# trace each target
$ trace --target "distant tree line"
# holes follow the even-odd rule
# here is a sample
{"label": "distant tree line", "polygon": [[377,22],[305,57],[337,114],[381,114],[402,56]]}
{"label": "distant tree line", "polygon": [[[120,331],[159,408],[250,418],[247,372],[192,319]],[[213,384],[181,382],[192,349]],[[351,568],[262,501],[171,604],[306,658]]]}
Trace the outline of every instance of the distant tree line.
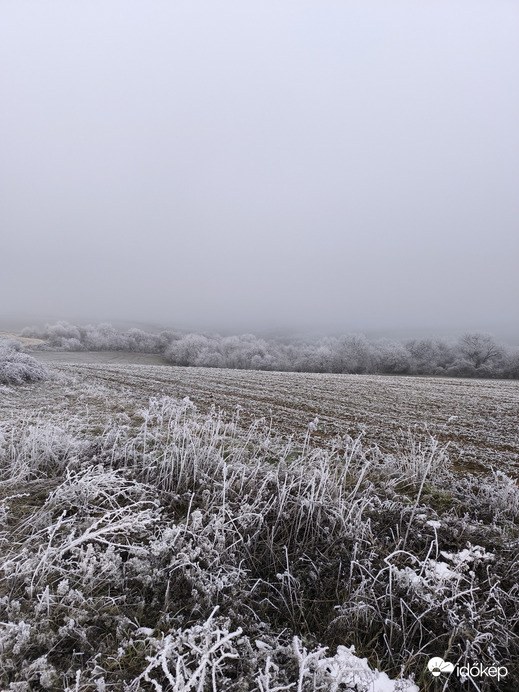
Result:
{"label": "distant tree line", "polygon": [[307,372],[325,373],[438,375],[462,377],[519,378],[519,351],[513,351],[501,345],[490,335],[478,333],[468,333],[452,343],[436,338],[413,339],[403,343],[389,339],[369,340],[363,335],[348,335],[337,337],[325,337],[313,342],[268,340],[249,334],[234,336],[211,335],[165,331],[154,334],[135,328],[122,332],[105,323],[95,325],[77,326],[62,321],[42,328],[28,326],[22,331],[21,336],[43,339],[46,343],[39,348],[72,351],[104,351],[109,350],[160,354],[171,364],[185,366]]}

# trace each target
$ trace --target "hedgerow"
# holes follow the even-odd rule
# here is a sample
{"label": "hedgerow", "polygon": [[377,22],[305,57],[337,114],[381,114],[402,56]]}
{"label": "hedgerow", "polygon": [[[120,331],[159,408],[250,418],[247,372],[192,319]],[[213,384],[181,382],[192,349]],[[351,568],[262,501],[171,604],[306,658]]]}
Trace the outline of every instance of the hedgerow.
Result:
{"label": "hedgerow", "polygon": [[225,336],[218,334],[187,333],[171,331],[152,333],[133,328],[123,333],[107,323],[81,326],[62,321],[42,327],[25,327],[22,336],[43,340],[38,348],[65,351],[119,351],[161,354],[166,362],[180,366],[327,373],[436,375],[456,377],[501,378],[517,379],[519,375],[519,353],[496,342],[490,334],[466,333],[453,343],[437,338],[415,339],[402,343],[386,338],[369,341],[363,334],[331,336],[305,341],[293,338],[278,339],[274,338],[264,339],[252,334]]}

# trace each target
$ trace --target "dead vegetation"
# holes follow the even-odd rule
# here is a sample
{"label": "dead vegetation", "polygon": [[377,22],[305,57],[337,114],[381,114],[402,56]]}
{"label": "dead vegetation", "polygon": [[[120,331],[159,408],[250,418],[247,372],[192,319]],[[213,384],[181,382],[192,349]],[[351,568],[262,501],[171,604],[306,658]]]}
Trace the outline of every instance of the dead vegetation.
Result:
{"label": "dead vegetation", "polygon": [[[0,433],[2,577],[0,583],[1,687],[16,690],[278,690],[413,690],[412,677],[422,690],[436,689],[426,664],[435,655],[460,665],[475,661],[488,665],[497,662],[509,666],[507,684],[519,683],[518,661],[518,543],[519,491],[513,478],[500,471],[486,476],[456,475],[449,466],[448,450],[431,436],[402,438],[398,454],[388,454],[346,435],[325,448],[319,445],[318,422],[311,421],[302,440],[276,435],[274,422],[260,420],[244,429],[236,413],[228,417],[215,409],[202,415],[190,401],[163,396],[151,399],[147,406],[116,412],[97,434],[81,416],[25,417],[3,423]],[[467,686],[453,675],[441,679],[452,690]],[[479,690],[501,689],[493,679],[477,681]]]}

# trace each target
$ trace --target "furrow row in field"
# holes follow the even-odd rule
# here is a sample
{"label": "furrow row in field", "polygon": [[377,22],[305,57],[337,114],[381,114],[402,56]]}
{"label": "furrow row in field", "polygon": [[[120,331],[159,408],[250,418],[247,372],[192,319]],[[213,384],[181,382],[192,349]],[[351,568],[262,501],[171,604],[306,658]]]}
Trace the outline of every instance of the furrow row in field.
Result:
{"label": "furrow row in field", "polygon": [[50,365],[55,377],[49,381],[10,390],[0,398],[0,413],[4,419],[34,416],[37,411],[58,421],[65,416],[81,416],[88,427],[97,428],[108,418],[147,406],[150,397],[166,395],[181,399],[187,396],[204,412],[212,406],[223,409],[230,415],[240,406],[240,420],[244,426],[258,418],[266,418],[277,432],[303,438],[310,422],[317,417],[319,422],[312,436],[327,445],[337,435],[356,437],[362,433],[366,444],[394,452],[403,441],[402,431],[417,429],[424,435],[428,431],[440,440],[451,444],[451,459],[463,468],[499,468],[518,471],[519,462],[519,382],[510,381],[466,380],[433,378],[289,373],[180,367],[91,361],[86,363],[58,362]]}
{"label": "furrow row in field", "polygon": [[[451,443],[451,459],[464,468],[519,468],[519,383],[510,381],[464,380],[432,378],[288,373],[101,363],[61,364],[53,366],[67,384],[62,385],[63,391],[71,390],[62,400],[71,411],[88,403],[88,384],[92,389],[89,413],[94,416],[96,407],[115,412],[122,409],[126,400],[137,406],[145,405],[151,396],[169,395],[178,398],[189,397],[202,412],[214,405],[232,414],[237,405],[241,407],[240,418],[244,424],[261,417],[272,419],[275,430],[287,435],[303,436],[314,417],[320,418],[317,430],[312,434],[325,443],[337,435],[356,436],[363,432],[366,444],[375,444],[385,450],[394,451],[402,441],[401,431],[410,428],[430,432],[442,441]],[[74,403],[73,379],[82,384],[82,393]]]}

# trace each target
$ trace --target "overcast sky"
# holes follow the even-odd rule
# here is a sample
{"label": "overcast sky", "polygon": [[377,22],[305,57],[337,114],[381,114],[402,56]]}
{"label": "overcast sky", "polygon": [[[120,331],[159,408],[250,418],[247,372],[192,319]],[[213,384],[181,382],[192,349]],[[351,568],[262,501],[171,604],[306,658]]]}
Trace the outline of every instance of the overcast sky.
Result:
{"label": "overcast sky", "polygon": [[0,317],[21,319],[125,320],[201,329],[260,331],[267,328],[306,329],[339,332],[399,329],[436,332],[475,330],[519,335],[519,8],[513,0],[347,1],[248,1],[4,0],[0,7],[1,256]]}

